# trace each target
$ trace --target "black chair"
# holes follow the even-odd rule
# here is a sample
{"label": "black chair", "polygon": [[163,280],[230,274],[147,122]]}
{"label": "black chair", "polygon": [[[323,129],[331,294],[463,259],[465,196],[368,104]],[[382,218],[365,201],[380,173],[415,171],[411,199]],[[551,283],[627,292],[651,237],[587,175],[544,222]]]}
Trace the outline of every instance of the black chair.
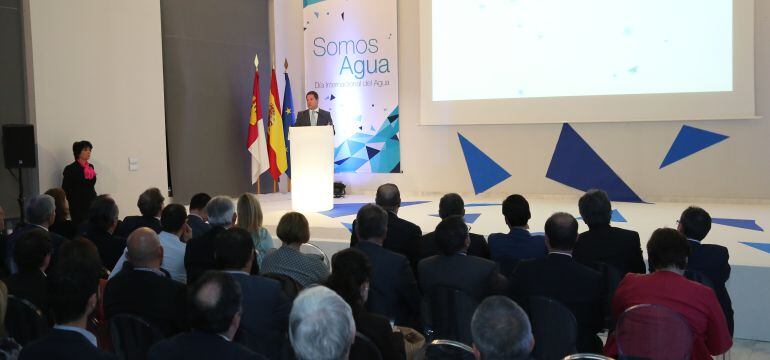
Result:
{"label": "black chair", "polygon": [[351,347],[350,351],[349,360],[382,360],[383,358],[381,353],[379,349],[376,345],[370,338],[359,332],[356,332],[354,342]]}
{"label": "black chair", "polygon": [[468,345],[473,343],[470,324],[473,315],[479,303],[474,297],[462,290],[447,286],[441,285],[437,285],[432,288],[427,296],[423,298],[422,308],[423,320],[427,328],[425,333],[434,338],[458,341]]}
{"label": "black chair", "polygon": [[578,353],[580,354],[575,354],[569,355],[563,358],[562,360],[615,360],[610,357],[605,356],[603,355],[588,353]]}
{"label": "black chair", "polygon": [[601,262],[594,262],[586,265],[601,273],[602,277],[602,311],[604,319],[604,328],[610,331],[614,330],[615,324],[611,315],[611,303],[615,292],[624,275],[617,268],[612,265]]}
{"label": "black chair", "polygon": [[42,311],[33,304],[25,299],[9,295],[5,321],[5,326],[9,337],[14,338],[20,345],[24,346],[33,341],[42,337],[50,331],[48,320]]}
{"label": "black chair", "polygon": [[543,360],[560,359],[567,355],[576,353],[577,331],[577,322],[570,310],[560,303],[550,298],[538,296],[524,298],[522,306],[529,316],[535,341],[535,347],[532,354],[535,358]]}
{"label": "black chair", "polygon": [[303,288],[297,281],[290,277],[286,275],[273,273],[262,274],[264,277],[279,281],[281,284],[282,292],[286,295],[289,300],[295,299],[299,293]]}
{"label": "black chair", "polygon": [[135,360],[146,359],[148,351],[151,346],[164,338],[161,331],[140,317],[130,314],[116,314],[109,319],[109,325],[113,348],[116,354],[123,360]]}
{"label": "black chair", "polygon": [[434,340],[426,346],[425,353],[425,360],[475,360],[475,356],[472,348],[465,344],[449,340]]}
{"label": "black chair", "polygon": [[513,274],[521,259],[507,257],[495,262],[499,263],[498,264],[500,273],[506,277],[510,278]]}

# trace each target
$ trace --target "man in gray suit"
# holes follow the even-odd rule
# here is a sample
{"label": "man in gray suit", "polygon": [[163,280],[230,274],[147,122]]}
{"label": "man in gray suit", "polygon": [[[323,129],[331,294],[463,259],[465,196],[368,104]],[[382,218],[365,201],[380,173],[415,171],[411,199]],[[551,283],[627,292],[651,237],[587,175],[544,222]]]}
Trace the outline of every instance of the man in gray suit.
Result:
{"label": "man in gray suit", "polygon": [[308,110],[300,111],[297,115],[296,121],[294,126],[323,126],[330,125],[334,131],[334,126],[330,112],[323,110],[318,107],[318,95],[316,91],[311,91],[306,94],[306,99],[308,107]]}

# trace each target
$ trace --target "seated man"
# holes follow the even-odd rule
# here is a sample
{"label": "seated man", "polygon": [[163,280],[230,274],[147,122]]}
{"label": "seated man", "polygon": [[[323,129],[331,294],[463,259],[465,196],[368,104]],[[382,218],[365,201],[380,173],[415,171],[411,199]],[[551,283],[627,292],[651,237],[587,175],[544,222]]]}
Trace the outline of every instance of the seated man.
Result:
{"label": "seated man", "polygon": [[[184,265],[184,258],[186,247],[186,243],[192,236],[190,227],[186,223],[187,214],[184,206],[177,204],[170,204],[164,208],[161,214],[161,220],[162,230],[158,236],[163,250],[163,254],[162,269],[168,272],[172,279],[186,285],[187,279],[186,271]],[[126,253],[124,252],[112,271],[110,278],[116,276],[123,268],[123,264],[126,260]]]}
{"label": "seated man", "polygon": [[471,321],[471,331],[473,339],[473,346],[482,359],[528,360],[535,344],[528,316],[514,301],[502,296],[493,296],[484,300],[475,311]]}
{"label": "seated man", "polygon": [[731,299],[725,285],[730,276],[731,270],[729,263],[729,252],[726,247],[714,244],[703,244],[702,241],[711,230],[711,217],[704,209],[697,207],[688,207],[680,216],[678,230],[687,237],[691,252],[687,262],[687,270],[704,276],[710,280],[725,315],[731,336],[734,330],[734,320]]}
{"label": "seated man", "polygon": [[[397,216],[401,204],[400,191],[396,185],[388,183],[380,186],[377,191],[376,196],[375,203],[388,212],[388,226],[387,235],[382,245],[384,248],[403,255],[407,257],[413,270],[416,274],[417,264],[420,260],[422,231],[418,226]],[[350,246],[353,247],[358,243],[358,238],[356,232],[356,222],[354,221],[352,226],[353,230],[352,232]]]}
{"label": "seated man", "polygon": [[577,261],[595,268],[597,262],[610,265],[620,272],[620,277],[630,272],[645,274],[645,268],[639,236],[637,232],[614,227],[610,225],[612,209],[608,195],[603,190],[589,190],[580,199],[578,204],[580,213],[589,230],[580,234],[573,255]]}
{"label": "seated man", "polygon": [[127,244],[127,260],[132,266],[123,270],[108,282],[105,288],[103,305],[105,314],[108,320],[118,314],[132,314],[140,317],[157,327],[164,335],[169,336],[187,329],[186,306],[186,286],[167,277],[160,269],[164,252],[157,235],[152,229],[143,227],[136,230],[130,235]]}
{"label": "seated man", "polygon": [[212,197],[205,193],[198,193],[191,198],[189,208],[190,212],[187,219],[188,224],[192,230],[192,237],[199,237],[209,231],[211,227],[208,223],[208,217],[205,210],[206,206]]}
{"label": "seated man", "polygon": [[26,232],[16,242],[14,257],[19,271],[8,278],[3,280],[8,288],[8,294],[29,301],[39,309],[50,321],[49,306],[48,281],[46,273],[51,257],[50,233],[41,229],[34,229]]}
{"label": "seated man", "polygon": [[[693,335],[691,358],[695,360],[711,360],[713,356],[725,353],[732,345],[732,341],[723,312],[712,289],[704,285],[686,279],[683,275],[687,265],[687,260],[690,250],[688,242],[684,235],[673,229],[662,228],[654,231],[647,245],[650,264],[654,270],[651,274],[645,275],[630,273],[623,279],[615,293],[612,304],[612,317],[616,321],[624,311],[636,305],[643,304],[660,305],[679,313],[689,325]],[[611,333],[604,349],[606,355],[617,357],[617,345],[614,333]],[[665,332],[666,328],[659,331]]]}
{"label": "seated man", "polygon": [[156,233],[160,233],[161,229],[160,217],[165,199],[158,188],[151,188],[144,191],[139,197],[137,202],[137,206],[140,210],[141,216],[126,216],[116,232],[118,236],[126,237],[136,229],[143,227],[147,227],[153,229]]}
{"label": "seated man", "polygon": [[497,262],[516,261],[526,259],[543,258],[547,253],[543,235],[530,235],[528,223],[531,217],[530,208],[526,199],[520,195],[516,194],[508,197],[502,202],[502,213],[510,232],[506,234],[500,233],[489,234],[489,248],[491,259]]}
{"label": "seated man", "polygon": [[573,260],[571,255],[578,235],[578,223],[572,215],[565,213],[555,213],[545,223],[546,243],[550,253],[546,258],[521,261],[510,279],[510,290],[512,297],[521,303],[529,296],[544,296],[555,300],[568,308],[576,318],[578,326],[577,350],[580,352],[601,353],[602,343],[597,334],[603,327],[602,294],[602,274]]}
{"label": "seated man", "polygon": [[[439,217],[442,219],[452,215],[465,216],[464,202],[461,196],[455,193],[445,194],[440,200],[439,205]],[[482,235],[470,233],[470,245],[468,249],[468,255],[476,256],[489,259],[490,253],[486,241]],[[425,258],[431,256],[439,254],[438,246],[436,245],[435,232],[431,232],[424,235],[422,239],[422,245],[421,258]]]}
{"label": "seated man", "polygon": [[372,266],[369,295],[365,305],[370,312],[381,315],[392,321],[397,325],[415,328],[419,328],[421,295],[416,281],[408,260],[405,256],[385,249],[382,245],[387,233],[388,213],[376,204],[367,204],[359,210],[356,219],[357,225],[355,229],[359,241],[355,247],[367,256]]}
{"label": "seated man", "polygon": [[280,358],[284,336],[287,330],[289,312],[292,304],[282,291],[281,285],[278,281],[257,275],[250,275],[250,271],[255,260],[255,249],[249,232],[244,229],[233,227],[221,233],[216,240],[216,257],[221,267],[239,283],[242,290],[243,301],[242,306],[243,311],[239,330],[235,337],[235,341],[249,348],[270,358]]}
{"label": "seated man", "polygon": [[55,199],[49,195],[43,194],[29,199],[25,207],[25,212],[27,223],[17,228],[11,235],[6,238],[5,249],[5,261],[11,273],[15,273],[19,270],[14,260],[14,248],[16,243],[25,233],[34,229],[41,229],[49,234],[52,250],[51,265],[55,264],[59,248],[67,239],[57,234],[49,232],[49,227],[55,222]]}
{"label": "seated man", "polygon": [[333,291],[323,286],[314,286],[301,292],[294,301],[289,320],[289,337],[297,359],[302,360],[311,360],[318,359],[339,360],[348,359],[350,348],[355,338],[356,329],[351,309],[343,299]]}
{"label": "seated man", "polygon": [[115,230],[118,225],[119,210],[115,201],[108,195],[98,195],[89,208],[89,217],[87,225],[87,230],[83,236],[92,242],[97,247],[103,266],[107,269],[113,269],[119,258],[124,252],[126,245],[126,238],[114,235]]}
{"label": "seated man", "polygon": [[241,320],[242,310],[242,296],[240,287],[233,277],[225,273],[215,271],[211,271],[202,275],[190,290],[191,318],[193,331],[177,335],[169,339],[164,340],[151,347],[148,354],[148,359],[153,360],[180,359],[200,360],[209,359],[224,359],[247,360],[266,359],[265,357],[254,352],[233,341]]}
{"label": "seated man", "polygon": [[211,229],[202,236],[194,238],[187,242],[184,259],[185,268],[187,274],[188,284],[194,283],[205,271],[219,269],[215,257],[215,239],[220,233],[233,226],[237,218],[233,202],[230,198],[223,196],[216,196],[209,201],[206,206],[206,211],[208,215]]}

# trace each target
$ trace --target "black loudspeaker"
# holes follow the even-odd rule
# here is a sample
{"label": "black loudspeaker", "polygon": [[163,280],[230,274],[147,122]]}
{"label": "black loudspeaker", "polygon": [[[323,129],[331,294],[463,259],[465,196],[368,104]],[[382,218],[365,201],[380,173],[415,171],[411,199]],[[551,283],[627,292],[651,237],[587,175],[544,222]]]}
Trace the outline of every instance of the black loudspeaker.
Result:
{"label": "black loudspeaker", "polygon": [[14,124],[10,125],[2,125],[2,133],[4,161],[6,169],[27,168],[32,168],[36,167],[36,159],[35,146],[34,129],[33,125],[23,125]]}

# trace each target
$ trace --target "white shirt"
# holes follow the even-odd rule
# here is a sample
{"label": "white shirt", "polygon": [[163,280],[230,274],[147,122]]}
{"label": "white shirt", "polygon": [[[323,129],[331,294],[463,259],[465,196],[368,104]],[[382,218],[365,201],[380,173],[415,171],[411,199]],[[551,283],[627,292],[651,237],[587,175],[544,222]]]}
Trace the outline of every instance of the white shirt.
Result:
{"label": "white shirt", "polygon": [[88,331],[79,327],[63,325],[58,325],[58,324],[53,327],[54,329],[77,332],[86,338],[89,342],[93,344],[94,347],[97,347],[97,339],[95,335]]}
{"label": "white shirt", "polygon": [[[184,257],[186,248],[186,244],[181,241],[176,235],[163,231],[159,235],[161,246],[163,247],[164,253],[161,267],[168,271],[173,280],[183,283],[187,283],[187,276],[184,264]],[[116,264],[109,277],[111,279],[121,270],[126,259],[126,249]]]}

